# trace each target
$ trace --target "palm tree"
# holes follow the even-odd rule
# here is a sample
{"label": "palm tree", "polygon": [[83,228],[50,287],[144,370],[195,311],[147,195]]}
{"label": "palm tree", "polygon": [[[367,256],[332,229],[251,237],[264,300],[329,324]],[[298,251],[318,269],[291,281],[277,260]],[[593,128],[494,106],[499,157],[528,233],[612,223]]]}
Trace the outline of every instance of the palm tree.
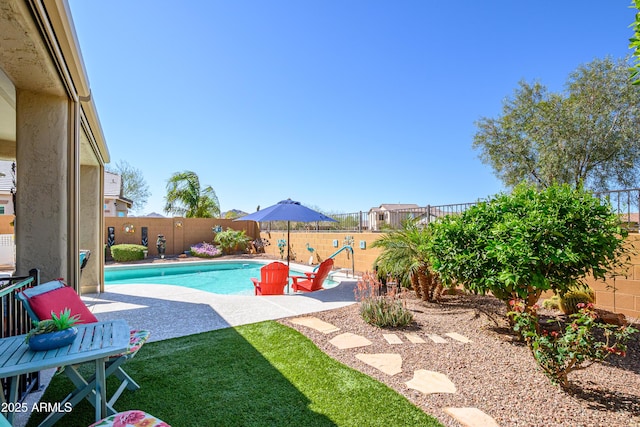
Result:
{"label": "palm tree", "polygon": [[426,301],[438,300],[442,290],[442,286],[436,275],[431,271],[426,250],[426,244],[429,238],[429,230],[421,226],[417,220],[407,220],[402,223],[402,228],[390,231],[373,243],[372,247],[382,248],[382,252],[377,258],[375,262],[379,272],[410,282],[418,297]]}
{"label": "palm tree", "polygon": [[191,171],[175,172],[167,182],[167,194],[165,198],[165,203],[164,211],[169,214],[174,214],[190,218],[211,218],[220,216],[220,207],[218,199],[214,190],[210,185],[202,189],[197,174]]}

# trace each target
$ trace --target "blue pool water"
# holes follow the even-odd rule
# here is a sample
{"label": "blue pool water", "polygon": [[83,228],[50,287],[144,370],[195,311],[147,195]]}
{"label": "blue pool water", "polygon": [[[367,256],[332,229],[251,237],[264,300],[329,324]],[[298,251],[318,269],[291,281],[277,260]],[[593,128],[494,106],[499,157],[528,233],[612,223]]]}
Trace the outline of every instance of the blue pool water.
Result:
{"label": "blue pool water", "polygon": [[[142,284],[164,284],[180,286],[218,294],[237,295],[254,295],[254,286],[250,279],[260,277],[260,269],[265,263],[250,262],[197,262],[186,264],[179,263],[171,265],[153,266],[149,265],[130,267],[105,268],[105,285]],[[323,283],[325,288],[335,286],[336,282],[327,280]],[[299,271],[291,270],[289,275],[304,275]]]}

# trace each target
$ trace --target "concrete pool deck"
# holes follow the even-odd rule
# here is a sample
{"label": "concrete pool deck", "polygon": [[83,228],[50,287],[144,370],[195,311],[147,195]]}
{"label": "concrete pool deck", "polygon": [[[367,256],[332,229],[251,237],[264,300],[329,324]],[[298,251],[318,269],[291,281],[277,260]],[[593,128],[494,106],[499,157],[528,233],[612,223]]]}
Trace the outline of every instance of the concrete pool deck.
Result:
{"label": "concrete pool deck", "polygon": [[316,292],[274,296],[234,295],[223,295],[172,285],[114,285],[105,287],[105,292],[98,294],[86,294],[81,297],[99,320],[126,319],[131,328],[145,329],[151,332],[150,341],[155,341],[267,320],[271,320],[334,309],[355,303],[354,290],[356,279],[340,274],[335,274],[332,279],[342,282],[336,287]]}

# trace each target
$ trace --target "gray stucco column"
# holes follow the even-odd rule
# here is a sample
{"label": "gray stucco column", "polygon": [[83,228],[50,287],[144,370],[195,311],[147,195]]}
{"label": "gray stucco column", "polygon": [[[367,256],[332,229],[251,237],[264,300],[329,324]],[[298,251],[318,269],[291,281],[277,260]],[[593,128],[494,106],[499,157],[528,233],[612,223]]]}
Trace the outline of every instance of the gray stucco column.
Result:
{"label": "gray stucco column", "polygon": [[87,265],[81,274],[80,283],[81,293],[100,293],[103,274],[103,264],[100,260],[104,258],[104,251],[102,241],[103,226],[102,221],[103,200],[101,196],[102,180],[103,172],[100,166],[81,166],[80,173],[80,216],[79,220],[80,230],[80,249],[87,249],[91,251],[91,256]]}
{"label": "gray stucco column", "polygon": [[16,119],[17,125],[16,160],[17,170],[16,175],[17,195],[16,218],[16,266],[17,274],[26,274],[30,268],[40,268],[42,281],[46,281],[61,277],[69,279],[68,256],[70,252],[69,221],[69,198],[68,191],[69,159],[72,148],[70,142],[75,137],[70,125],[71,109],[69,99],[16,89]]}

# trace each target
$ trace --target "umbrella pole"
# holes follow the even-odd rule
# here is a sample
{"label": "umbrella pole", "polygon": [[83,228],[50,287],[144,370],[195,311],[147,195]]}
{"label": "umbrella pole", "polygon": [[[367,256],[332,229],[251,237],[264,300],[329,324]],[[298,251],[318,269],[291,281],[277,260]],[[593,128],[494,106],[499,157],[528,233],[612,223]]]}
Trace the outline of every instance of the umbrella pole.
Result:
{"label": "umbrella pole", "polygon": [[[287,221],[287,267],[289,267],[290,261],[290,221]],[[289,294],[290,290],[289,286],[290,286],[288,277],[287,279],[287,294]]]}

